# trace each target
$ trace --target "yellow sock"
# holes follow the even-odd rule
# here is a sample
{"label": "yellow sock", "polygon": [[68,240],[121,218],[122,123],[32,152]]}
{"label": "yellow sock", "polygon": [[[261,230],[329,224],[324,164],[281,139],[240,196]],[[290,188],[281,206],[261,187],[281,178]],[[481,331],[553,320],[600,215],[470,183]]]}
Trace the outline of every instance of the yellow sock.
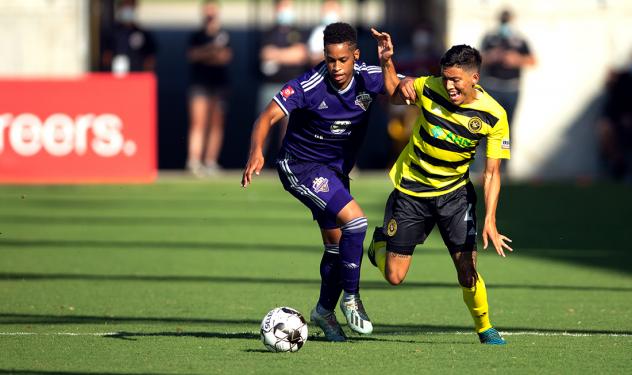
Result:
{"label": "yellow sock", "polygon": [[383,276],[385,276],[386,256],[386,241],[379,241],[373,243],[374,248],[375,260],[378,269],[379,269]]}
{"label": "yellow sock", "polygon": [[463,291],[463,299],[469,310],[473,318],[477,333],[480,333],[492,327],[489,317],[489,311],[485,284],[480,274],[478,276],[475,286],[471,288],[462,287]]}

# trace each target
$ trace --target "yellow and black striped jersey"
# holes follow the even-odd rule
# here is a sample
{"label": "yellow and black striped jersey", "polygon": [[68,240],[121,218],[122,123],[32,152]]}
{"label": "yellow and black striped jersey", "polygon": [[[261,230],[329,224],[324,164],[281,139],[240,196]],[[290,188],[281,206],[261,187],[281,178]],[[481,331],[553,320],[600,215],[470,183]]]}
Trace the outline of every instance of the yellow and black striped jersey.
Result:
{"label": "yellow and black striped jersey", "polygon": [[421,197],[432,197],[448,193],[466,184],[469,180],[469,168],[474,158],[477,144],[482,137],[487,137],[487,158],[510,159],[509,127],[505,110],[488,94],[480,86],[476,85],[477,98],[474,102],[457,106],[448,100],[448,95],[442,83],[442,77],[423,77],[417,78],[414,82],[417,98],[416,105],[420,108],[421,112],[416,122],[409,142],[398,158],[390,172],[390,177],[397,189],[409,195]]}

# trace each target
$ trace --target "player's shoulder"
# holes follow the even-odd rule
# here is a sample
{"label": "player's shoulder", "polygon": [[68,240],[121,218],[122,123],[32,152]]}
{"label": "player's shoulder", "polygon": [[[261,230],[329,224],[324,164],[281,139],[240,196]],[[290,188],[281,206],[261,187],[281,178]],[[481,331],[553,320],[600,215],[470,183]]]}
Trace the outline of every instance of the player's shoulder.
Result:
{"label": "player's shoulder", "polygon": [[480,109],[493,115],[499,119],[506,118],[506,111],[498,101],[489,94],[483,87],[477,86],[476,90],[477,89],[483,96],[481,101],[479,101],[479,105]]}
{"label": "player's shoulder", "polygon": [[380,66],[366,64],[366,63],[362,61],[358,61],[354,63],[354,70],[355,74],[366,76],[378,75],[381,79],[382,71],[382,70]]}
{"label": "player's shoulder", "polygon": [[307,71],[302,75],[295,80],[296,87],[306,93],[313,90],[320,85],[325,83],[325,79],[328,73],[326,65],[323,61],[311,69]]}

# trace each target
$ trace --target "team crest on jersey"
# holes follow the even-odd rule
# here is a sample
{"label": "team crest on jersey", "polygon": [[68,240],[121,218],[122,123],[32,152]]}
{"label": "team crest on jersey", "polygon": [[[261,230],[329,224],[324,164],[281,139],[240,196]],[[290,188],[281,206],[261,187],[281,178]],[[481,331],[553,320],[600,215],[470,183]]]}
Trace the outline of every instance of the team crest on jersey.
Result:
{"label": "team crest on jersey", "polygon": [[477,133],[481,130],[482,126],[482,120],[478,117],[472,117],[468,122],[467,127],[469,131],[473,133]]}
{"label": "team crest on jersey", "polygon": [[280,92],[285,102],[291,95],[292,95],[295,93],[294,89],[290,86],[286,86]]}
{"label": "team crest on jersey", "polygon": [[361,92],[361,93],[357,95],[355,100],[355,104],[362,108],[364,111],[368,110],[369,106],[372,101],[372,99],[370,95],[365,92]]}
{"label": "team crest on jersey", "polygon": [[330,129],[331,133],[336,135],[343,134],[348,128],[351,124],[351,121],[336,121],[331,125]]}
{"label": "team crest on jersey", "polygon": [[318,177],[313,180],[312,188],[316,193],[323,192],[329,192],[328,179],[323,177]]}
{"label": "team crest on jersey", "polygon": [[391,237],[395,235],[397,231],[397,223],[395,219],[392,219],[388,222],[387,227],[387,235]]}

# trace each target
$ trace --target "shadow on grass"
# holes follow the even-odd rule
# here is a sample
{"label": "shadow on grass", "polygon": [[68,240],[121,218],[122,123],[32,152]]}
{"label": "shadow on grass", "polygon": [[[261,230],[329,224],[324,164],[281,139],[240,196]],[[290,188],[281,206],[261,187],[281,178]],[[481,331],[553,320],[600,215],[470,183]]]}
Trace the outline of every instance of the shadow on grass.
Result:
{"label": "shadow on grass", "polygon": [[[82,281],[137,282],[192,282],[242,284],[242,283],[292,285],[320,285],[320,279],[286,279],[259,277],[225,276],[210,276],[146,275],[106,275],[84,274],[24,273],[0,273],[0,281]],[[632,287],[611,286],[571,285],[544,285],[506,284],[487,283],[495,289],[538,290],[563,291],[591,291],[614,292],[632,292]],[[456,288],[458,283],[436,282],[422,282],[408,281],[396,288],[384,281],[361,281],[362,289],[396,289],[419,288]]]}
{"label": "shadow on grass", "polygon": [[116,372],[102,372],[80,371],[82,372],[74,371],[64,371],[42,370],[31,370],[5,369],[0,369],[0,374],[8,374],[31,375],[135,375],[139,374],[148,375],[164,375],[159,373],[140,373],[136,372],[132,373]]}
{"label": "shadow on grass", "polygon": [[311,245],[305,245],[281,243],[268,244],[254,243],[224,242],[199,242],[177,241],[130,241],[108,240],[46,240],[14,239],[0,239],[0,250],[11,248],[27,248],[31,249],[44,248],[84,248],[88,250],[98,251],[102,249],[116,249],[120,250],[141,249],[147,249],[151,250],[160,249],[185,250],[191,249],[212,251],[231,250],[285,251],[296,252],[312,252],[319,255],[322,251],[322,246],[317,244]]}
{"label": "shadow on grass", "polygon": [[[12,314],[3,312],[0,316],[0,325],[13,325],[17,324],[36,325],[52,325],[59,324],[63,325],[92,324],[101,325],[150,323],[151,324],[203,324],[211,327],[219,325],[251,326],[253,331],[245,332],[231,333],[207,331],[188,332],[183,330],[172,332],[117,332],[107,336],[114,338],[127,338],[149,336],[177,336],[207,338],[225,338],[242,339],[259,338],[258,328],[261,320],[245,319],[219,319],[180,317],[145,317],[111,316],[63,315]],[[376,336],[384,335],[419,334],[436,334],[472,332],[472,326],[410,324],[378,324],[372,336],[353,336],[353,340],[374,340]],[[560,334],[567,333],[571,334],[600,335],[618,334],[627,335],[632,335],[632,331],[626,330],[557,329],[528,327],[499,327],[502,331],[511,332],[518,332],[531,331],[546,334]]]}

